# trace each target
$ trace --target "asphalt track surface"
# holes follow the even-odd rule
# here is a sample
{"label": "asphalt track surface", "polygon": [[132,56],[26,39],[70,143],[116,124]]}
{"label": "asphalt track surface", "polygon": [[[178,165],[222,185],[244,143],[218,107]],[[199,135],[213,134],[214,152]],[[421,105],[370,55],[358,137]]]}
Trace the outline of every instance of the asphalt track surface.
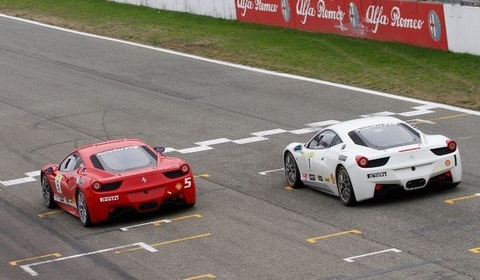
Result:
{"label": "asphalt track surface", "polygon": [[[1,16],[0,21],[0,249],[0,279],[348,279],[480,279],[480,177],[480,113],[417,100],[398,98],[379,93],[211,61],[152,48],[57,29]],[[373,114],[389,114],[414,123],[426,133],[444,134],[458,141],[464,166],[463,182],[456,189],[430,189],[408,194],[400,193],[345,208],[337,198],[308,188],[293,190],[287,188],[282,169],[282,151],[289,142],[308,140],[316,129],[332,120],[341,121]],[[151,215],[128,214],[92,228],[83,228],[78,220],[65,212],[47,210],[42,201],[38,170],[46,162],[58,162],[73,148],[98,141],[125,137],[138,137],[152,144],[168,147],[167,155],[183,157],[190,162],[197,176],[198,204],[190,209],[170,205]]]}

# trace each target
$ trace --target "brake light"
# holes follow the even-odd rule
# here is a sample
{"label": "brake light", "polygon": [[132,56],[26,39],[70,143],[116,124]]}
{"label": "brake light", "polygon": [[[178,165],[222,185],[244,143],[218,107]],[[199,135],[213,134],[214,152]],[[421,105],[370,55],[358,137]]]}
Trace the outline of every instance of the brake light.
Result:
{"label": "brake light", "polygon": [[100,182],[97,181],[92,184],[94,190],[98,191],[100,190],[102,186]]}
{"label": "brake light", "polygon": [[446,142],[447,144],[447,148],[449,152],[454,152],[457,148],[457,143],[455,141],[451,140],[447,140]]}
{"label": "brake light", "polygon": [[367,167],[368,163],[368,159],[366,157],[362,156],[356,156],[356,159],[355,157],[358,166],[362,168],[363,168]]}
{"label": "brake light", "polygon": [[189,171],[189,166],[187,164],[183,164],[185,165],[182,165],[181,170],[183,173],[188,173]]}

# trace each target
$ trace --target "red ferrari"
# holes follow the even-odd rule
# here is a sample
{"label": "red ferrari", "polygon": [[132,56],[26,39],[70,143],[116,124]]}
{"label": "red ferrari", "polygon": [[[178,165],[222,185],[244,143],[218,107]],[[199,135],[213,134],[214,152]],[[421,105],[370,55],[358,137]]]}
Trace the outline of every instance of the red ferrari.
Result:
{"label": "red ferrari", "polygon": [[41,181],[43,200],[48,208],[60,207],[70,213],[79,218],[84,226],[89,226],[93,224],[108,220],[109,215],[131,208],[139,212],[156,211],[165,201],[183,201],[188,207],[196,204],[196,193],[194,177],[190,167],[187,162],[179,158],[169,157],[162,154],[165,150],[162,146],[153,148],[139,139],[120,139],[85,146],[74,150],[59,164],[47,164],[41,170]]}

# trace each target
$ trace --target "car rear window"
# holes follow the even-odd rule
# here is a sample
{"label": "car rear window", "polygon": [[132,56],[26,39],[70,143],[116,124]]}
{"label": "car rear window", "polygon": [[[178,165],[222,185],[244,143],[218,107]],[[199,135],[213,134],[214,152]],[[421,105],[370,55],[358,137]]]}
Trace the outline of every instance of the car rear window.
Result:
{"label": "car rear window", "polygon": [[421,143],[421,138],[419,133],[407,125],[402,123],[394,123],[392,124],[384,124],[369,126],[354,130],[348,133],[353,142],[358,145],[369,147],[375,149],[380,150],[404,146],[414,144]]}
{"label": "car rear window", "polygon": [[91,156],[90,158],[94,166],[99,169],[114,173],[118,173],[149,167],[155,167],[157,158],[155,154],[150,149],[145,146],[127,146],[100,152]]}

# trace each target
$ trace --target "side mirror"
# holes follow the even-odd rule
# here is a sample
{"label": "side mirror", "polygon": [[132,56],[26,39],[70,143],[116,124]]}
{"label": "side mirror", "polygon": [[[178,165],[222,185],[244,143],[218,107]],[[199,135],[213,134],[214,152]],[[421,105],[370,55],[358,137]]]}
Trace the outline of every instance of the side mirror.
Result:
{"label": "side mirror", "polygon": [[49,167],[43,172],[46,174],[50,174],[54,172],[53,167]]}
{"label": "side mirror", "polygon": [[294,151],[296,151],[297,152],[302,150],[303,146],[302,145],[298,145],[294,147]]}
{"label": "side mirror", "polygon": [[162,153],[165,151],[165,147],[155,147],[154,150],[159,153],[161,154]]}

